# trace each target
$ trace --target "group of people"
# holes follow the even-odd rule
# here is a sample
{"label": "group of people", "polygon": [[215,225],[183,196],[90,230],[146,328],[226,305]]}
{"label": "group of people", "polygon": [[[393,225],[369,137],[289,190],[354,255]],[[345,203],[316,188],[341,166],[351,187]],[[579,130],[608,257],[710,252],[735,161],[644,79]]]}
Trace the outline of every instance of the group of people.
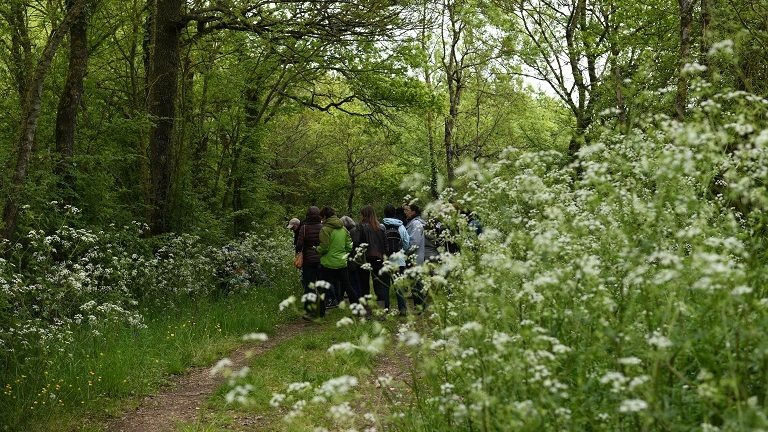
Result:
{"label": "group of people", "polygon": [[[304,294],[305,319],[312,319],[325,316],[326,309],[336,307],[346,296],[350,304],[361,304],[360,299],[371,295],[371,286],[379,307],[390,311],[390,289],[396,276],[404,273],[407,265],[420,265],[438,254],[436,242],[425,233],[425,223],[421,217],[421,208],[416,204],[406,204],[399,208],[391,205],[384,206],[383,218],[380,223],[373,206],[366,206],[361,209],[358,223],[350,216],[337,216],[335,209],[328,206],[321,209],[315,206],[309,207],[304,220],[292,219],[287,226],[293,231],[297,265],[300,269]],[[412,290],[414,306],[420,312],[426,305],[425,298],[418,282]],[[398,312],[402,315],[409,313],[406,299],[401,289],[395,289]]]}

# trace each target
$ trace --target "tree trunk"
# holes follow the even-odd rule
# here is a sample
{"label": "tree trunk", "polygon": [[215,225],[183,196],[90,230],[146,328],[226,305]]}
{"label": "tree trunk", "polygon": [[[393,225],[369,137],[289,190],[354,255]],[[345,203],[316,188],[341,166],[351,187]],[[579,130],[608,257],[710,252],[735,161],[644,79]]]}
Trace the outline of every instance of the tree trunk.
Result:
{"label": "tree trunk", "polygon": [[36,66],[32,79],[29,83],[24,100],[17,150],[17,160],[8,196],[6,200],[3,212],[3,220],[4,224],[3,237],[10,240],[15,232],[18,216],[19,200],[23,191],[32,154],[41,107],[42,94],[44,82],[54,56],[70,25],[83,11],[85,0],[75,0],[65,15],[58,28],[54,29],[46,43],[44,50]]}
{"label": "tree trunk", "polygon": [[150,228],[154,235],[170,232],[171,197],[173,162],[173,144],[178,84],[181,32],[183,27],[181,23],[181,12],[184,0],[157,0],[152,15],[152,46],[148,76],[149,85],[148,108],[154,122],[150,134],[151,206]]}
{"label": "tree trunk", "polygon": [[[438,174],[434,132],[435,114],[431,104],[427,109],[426,116],[427,138],[429,155],[430,173],[430,191],[432,198],[438,199],[437,178]],[[431,94],[433,93],[432,80],[431,58],[430,51],[428,44],[428,14],[427,10],[428,2],[423,2],[420,42],[423,51],[428,57],[423,65],[424,79],[426,87]]]}
{"label": "tree trunk", "polygon": [[32,46],[26,20],[26,13],[24,4],[18,0],[11,0],[9,11],[8,22],[11,32],[11,48],[12,68],[11,72],[19,98],[19,103],[23,105],[27,94],[27,89],[28,77],[32,69]]}
{"label": "tree trunk", "polygon": [[193,160],[192,168],[193,183],[198,194],[204,195],[206,191],[206,186],[210,180],[210,171],[206,159],[208,155],[209,136],[204,127],[206,119],[209,82],[209,72],[206,67],[202,74],[202,88],[199,106],[199,115],[193,120],[196,124],[195,144],[192,158]]}
{"label": "tree trunk", "polygon": [[616,106],[618,113],[619,126],[620,125],[624,131],[628,128],[628,120],[626,110],[626,105],[623,92],[623,80],[618,58],[619,54],[619,49],[614,46],[611,50],[610,64],[615,88]]}
{"label": "tree trunk", "polygon": [[350,182],[347,203],[347,213],[348,215],[352,215],[354,199],[355,194],[356,190],[356,178],[352,176],[351,178],[350,176]]}
{"label": "tree trunk", "polygon": [[455,178],[454,165],[456,157],[455,139],[454,135],[462,91],[463,81],[461,65],[460,65],[457,51],[461,37],[463,25],[459,20],[455,12],[455,5],[449,2],[446,6],[450,23],[450,41],[448,59],[443,58],[443,63],[448,87],[449,103],[449,113],[445,118],[444,139],[444,143],[446,151],[446,157],[447,181],[449,186],[453,184]]}
{"label": "tree trunk", "polygon": [[243,190],[244,186],[241,164],[243,143],[238,143],[233,149],[232,172],[232,202],[233,224],[233,234],[237,235],[246,231],[247,220],[242,213],[244,211],[243,196]]}
{"label": "tree trunk", "polygon": [[[72,160],[74,153],[74,141],[77,124],[77,112],[83,93],[83,83],[87,70],[88,58],[87,29],[89,17],[87,11],[83,11],[77,18],[73,20],[69,30],[70,38],[70,50],[67,80],[59,99],[55,132],[56,150],[58,154],[58,159],[53,171],[59,178],[60,185],[63,190],[74,189],[74,180]],[[71,9],[75,0],[67,0],[67,8]],[[70,194],[65,193],[65,199]]]}
{"label": "tree trunk", "polygon": [[434,129],[435,115],[430,107],[426,115],[427,129],[428,127],[427,136],[429,152],[430,174],[430,192],[433,198],[438,198],[437,178],[438,174],[436,150],[434,134]]}
{"label": "tree trunk", "polygon": [[709,0],[700,0],[701,14],[701,30],[700,53],[700,64],[707,66],[709,62],[708,59],[708,53],[711,46],[711,42],[709,34],[709,29],[711,20],[711,16],[709,4]]}
{"label": "tree trunk", "polygon": [[675,112],[677,119],[682,121],[685,117],[688,92],[688,79],[683,73],[683,68],[689,61],[691,42],[691,30],[693,18],[693,0],[678,0],[680,24],[679,35],[680,40],[679,53],[678,78],[675,105]]}
{"label": "tree trunk", "polygon": [[356,186],[356,181],[358,173],[356,171],[355,161],[353,157],[353,150],[347,146],[346,155],[346,166],[347,172],[349,179],[349,184],[347,204],[347,214],[352,214],[352,209],[353,205]]}
{"label": "tree trunk", "polygon": [[454,140],[453,134],[454,128],[454,117],[450,114],[445,118],[444,137],[444,143],[446,150],[446,170],[448,186],[452,185],[455,179],[454,164],[455,153],[453,144]]}

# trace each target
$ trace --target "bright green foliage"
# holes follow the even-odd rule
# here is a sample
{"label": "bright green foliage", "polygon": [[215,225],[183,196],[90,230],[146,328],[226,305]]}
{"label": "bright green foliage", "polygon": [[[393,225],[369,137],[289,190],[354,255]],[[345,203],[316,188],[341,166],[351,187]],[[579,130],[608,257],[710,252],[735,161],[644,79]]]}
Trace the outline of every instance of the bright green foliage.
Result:
{"label": "bright green foliage", "polygon": [[[765,295],[762,207],[764,173],[752,170],[765,151],[765,117],[768,101],[747,94],[729,93],[715,96],[686,123],[662,120],[625,135],[609,132],[580,152],[582,174],[577,177],[571,168],[558,168],[562,154],[511,149],[498,162],[464,168],[465,193],[452,201],[482,220],[484,231],[478,237],[447,202],[432,205],[433,215],[453,222],[455,237],[461,244],[461,254],[448,255],[426,275],[426,284],[435,300],[431,321],[435,324],[418,346],[425,376],[414,407],[401,423],[403,430],[617,430],[625,428],[635,430],[745,430],[765,427],[766,358],[764,329],[768,322]],[[721,112],[723,103],[741,108]],[[731,198],[742,203],[738,212]]]}

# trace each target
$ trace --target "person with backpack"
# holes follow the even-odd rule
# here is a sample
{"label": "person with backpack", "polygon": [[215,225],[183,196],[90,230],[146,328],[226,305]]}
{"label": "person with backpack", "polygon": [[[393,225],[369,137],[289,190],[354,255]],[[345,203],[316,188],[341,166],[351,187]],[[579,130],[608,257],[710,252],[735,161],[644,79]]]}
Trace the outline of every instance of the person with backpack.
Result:
{"label": "person with backpack", "polygon": [[297,232],[298,235],[295,248],[295,252],[302,255],[301,271],[302,283],[305,295],[311,293],[317,295],[318,300],[314,302],[304,301],[305,318],[310,318],[315,315],[319,315],[320,292],[314,288],[310,288],[310,284],[315,283],[318,279],[320,271],[320,256],[315,248],[320,244],[319,236],[322,226],[320,210],[317,206],[311,206],[307,211],[305,220],[301,227]]}
{"label": "person with backpack", "polygon": [[[421,210],[419,206],[414,203],[403,205],[403,209],[408,220],[406,227],[410,240],[410,245],[409,254],[416,256],[414,265],[423,265],[425,257],[425,243],[424,222],[421,217]],[[426,307],[425,297],[422,291],[422,282],[417,280],[413,289],[413,294],[414,306],[418,309],[422,309]]]}
{"label": "person with backpack", "polygon": [[[385,254],[392,267],[398,267],[398,275],[404,272],[406,263],[403,254],[393,256],[399,252],[403,252],[409,249],[410,245],[410,239],[406,229],[402,221],[397,216],[396,208],[389,204],[384,207],[384,217],[383,221],[385,236]],[[384,302],[384,307],[388,309],[390,305],[389,295],[389,291],[395,276],[394,274],[381,275],[383,276],[386,288],[386,294]],[[404,296],[401,290],[397,289],[396,294],[398,310],[401,315],[407,315],[407,304]]]}
{"label": "person with backpack", "polygon": [[384,294],[384,284],[381,278],[380,273],[383,266],[385,239],[383,228],[377,219],[374,208],[369,205],[361,208],[361,221],[359,225],[360,235],[360,245],[365,244],[364,261],[371,267],[367,268],[361,267],[359,271],[359,276],[360,296],[364,296],[370,294],[371,281],[373,282],[374,292],[377,298],[381,299]]}
{"label": "person with backpack", "polygon": [[[358,302],[358,297],[352,288],[349,278],[348,267],[348,257],[352,249],[352,240],[350,234],[344,226],[332,207],[327,206],[322,209],[320,214],[324,223],[319,235],[319,244],[316,249],[320,256],[320,280],[331,284],[331,288],[335,293],[338,302],[345,292],[349,298],[350,304]],[[324,316],[326,307],[321,301],[320,316]]]}

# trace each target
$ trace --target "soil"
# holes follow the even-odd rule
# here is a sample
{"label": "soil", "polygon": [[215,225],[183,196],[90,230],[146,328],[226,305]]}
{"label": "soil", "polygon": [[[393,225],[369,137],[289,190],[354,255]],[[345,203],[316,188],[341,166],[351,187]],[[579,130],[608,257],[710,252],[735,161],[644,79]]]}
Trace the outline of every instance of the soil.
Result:
{"label": "soil", "polygon": [[[211,367],[192,368],[187,373],[172,379],[172,383],[157,394],[148,396],[141,401],[137,409],[123,413],[121,417],[106,425],[106,430],[112,432],[158,432],[173,431],[178,422],[192,422],[197,418],[206,401],[226,379],[220,375],[210,376]],[[258,344],[245,344],[228,355],[233,364],[232,369],[237,370],[249,364],[251,357],[261,355],[281,343],[311,329],[313,325],[303,322],[295,322],[278,327],[276,333],[265,342]]]}

